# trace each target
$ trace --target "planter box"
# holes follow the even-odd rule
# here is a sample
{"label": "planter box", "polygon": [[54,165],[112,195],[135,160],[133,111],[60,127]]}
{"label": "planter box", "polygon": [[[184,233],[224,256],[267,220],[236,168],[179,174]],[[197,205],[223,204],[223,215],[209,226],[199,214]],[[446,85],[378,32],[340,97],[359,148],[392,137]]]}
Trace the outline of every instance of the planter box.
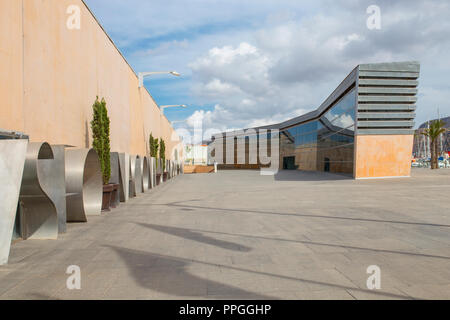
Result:
{"label": "planter box", "polygon": [[114,190],[114,185],[112,184],[106,184],[108,185],[103,185],[103,189],[102,206],[102,211],[110,211],[111,202],[112,194]]}
{"label": "planter box", "polygon": [[111,195],[110,207],[112,208],[116,208],[118,204],[119,206],[120,200],[120,196],[119,192],[120,186],[119,184],[110,184],[114,187],[113,188]]}
{"label": "planter box", "polygon": [[156,185],[159,185],[161,180],[161,174],[157,173],[156,176]]}
{"label": "planter box", "polygon": [[167,181],[168,177],[168,172],[164,172],[163,175],[163,180],[164,182]]}

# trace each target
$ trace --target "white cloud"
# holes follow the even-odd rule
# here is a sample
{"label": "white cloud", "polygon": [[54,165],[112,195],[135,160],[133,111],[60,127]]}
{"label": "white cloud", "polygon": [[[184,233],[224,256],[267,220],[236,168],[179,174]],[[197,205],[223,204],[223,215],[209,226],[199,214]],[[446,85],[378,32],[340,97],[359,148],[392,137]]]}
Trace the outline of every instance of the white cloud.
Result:
{"label": "white cloud", "polygon": [[373,1],[342,0],[296,1],[285,0],[275,1],[266,0],[252,1],[233,0],[225,1],[192,0],[187,7],[184,2],[129,0],[87,0],[118,45],[126,50],[126,56],[138,70],[176,70],[190,77],[190,86],[179,87],[175,80],[160,90],[185,91],[191,100],[190,105],[215,105],[211,111],[196,110],[192,117],[203,115],[205,128],[243,128],[281,121],[315,109],[358,63],[415,60],[421,61],[417,124],[435,116],[438,105],[442,114],[450,114],[449,94],[450,86],[447,76],[450,71],[448,55],[450,48],[450,2],[445,0],[428,1],[422,0],[378,0],[376,4],[381,7],[381,30],[369,30],[366,26],[366,9]]}
{"label": "white cloud", "polygon": [[[445,100],[449,89],[448,85],[433,89],[434,95],[428,94],[433,83],[441,82],[446,77],[445,73],[437,75],[442,67],[448,70],[450,66],[445,54],[449,48],[450,40],[442,37],[450,32],[449,24],[444,17],[450,13],[448,5],[443,4],[430,8],[422,2],[404,2],[400,6],[382,6],[383,29],[375,31],[367,29],[365,21],[367,17],[364,6],[356,7],[361,11],[357,15],[354,9],[333,7],[329,10],[298,19],[288,16],[284,19],[270,18],[275,23],[258,29],[246,41],[234,46],[214,47],[190,64],[194,77],[195,88],[194,92],[201,102],[216,102],[221,106],[211,111],[210,124],[216,127],[220,125],[244,127],[258,126],[282,121],[317,108],[353,68],[361,63],[413,60],[421,60],[422,70],[432,68],[439,60],[439,68],[422,73],[419,90],[424,93],[419,100],[418,122],[423,121],[423,113],[428,112],[426,104],[431,102],[441,104],[441,113],[450,113],[450,107]],[[224,83],[234,91],[218,90],[213,95],[208,88],[211,84],[212,78],[215,83]],[[428,73],[434,77],[423,79]]]}

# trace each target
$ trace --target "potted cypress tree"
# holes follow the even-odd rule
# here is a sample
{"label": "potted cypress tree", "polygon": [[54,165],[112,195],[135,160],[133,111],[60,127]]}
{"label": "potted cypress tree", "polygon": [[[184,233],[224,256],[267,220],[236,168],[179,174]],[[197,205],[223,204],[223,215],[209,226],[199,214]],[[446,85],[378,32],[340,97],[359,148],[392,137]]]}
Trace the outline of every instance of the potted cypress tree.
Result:
{"label": "potted cypress tree", "polygon": [[163,181],[166,181],[168,177],[168,173],[166,170],[166,166],[165,151],[166,149],[165,142],[161,137],[160,142],[160,158],[162,163]]}
{"label": "potted cypress tree", "polygon": [[110,121],[107,113],[106,102],[104,98],[99,102],[98,95],[93,105],[93,119],[91,122],[91,126],[93,137],[93,148],[97,153],[100,161],[101,171],[102,171],[103,187],[102,210],[105,211],[109,211],[111,201],[111,197],[115,190],[118,186],[113,184],[109,184],[111,174],[110,159],[110,127],[109,129]]}
{"label": "potted cypress tree", "polygon": [[157,186],[159,184],[161,175],[159,166],[158,151],[159,147],[158,138],[155,139],[151,133],[150,135],[149,141],[150,147],[150,153],[151,157],[154,157],[156,162],[156,170],[157,168],[156,175],[156,182]]}

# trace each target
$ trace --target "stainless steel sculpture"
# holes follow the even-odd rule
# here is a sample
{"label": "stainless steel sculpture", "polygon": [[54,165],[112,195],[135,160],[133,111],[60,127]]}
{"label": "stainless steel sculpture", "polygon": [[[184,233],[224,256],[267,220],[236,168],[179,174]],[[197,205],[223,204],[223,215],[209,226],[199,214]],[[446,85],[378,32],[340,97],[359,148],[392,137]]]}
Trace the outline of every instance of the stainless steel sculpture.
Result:
{"label": "stainless steel sculpture", "polygon": [[101,210],[103,185],[99,159],[95,149],[66,149],[65,154],[65,171],[67,199],[67,221],[72,222],[86,222],[89,215],[101,215]]}
{"label": "stainless steel sculpture", "polygon": [[169,161],[167,161],[167,167],[168,175],[167,173],[168,179],[171,179],[172,177],[172,163],[169,159]]}
{"label": "stainless steel sculpture", "polygon": [[164,172],[167,173],[166,176],[166,180],[169,180],[170,178],[170,161],[166,159],[165,161],[165,165]]}
{"label": "stainless steel sculpture", "polygon": [[58,233],[66,233],[66,223],[67,219],[66,208],[66,200],[65,177],[65,145],[51,145],[54,160],[50,161],[40,161],[42,172],[45,177],[44,183],[49,182],[49,185],[45,187],[49,190],[48,195],[51,199],[56,207],[58,218]]}
{"label": "stainless steel sculpture", "polygon": [[130,155],[129,158],[129,196],[130,198],[135,197],[136,197],[136,158],[137,158],[136,155]]}
{"label": "stainless steel sculpture", "polygon": [[28,140],[24,139],[10,139],[6,140],[0,140],[0,193],[2,198],[0,202],[0,265],[6,264],[8,260],[15,219],[16,215],[21,183],[22,179],[25,160],[27,149]]}
{"label": "stainless steel sculpture", "polygon": [[147,191],[150,187],[149,184],[150,186],[149,180],[150,178],[149,161],[148,159],[145,155],[142,159],[141,163],[142,181],[142,188],[143,192]]}
{"label": "stainless steel sculpture", "polygon": [[159,174],[160,175],[158,180],[160,181],[157,181],[157,184],[161,184],[163,181],[163,170],[162,159],[157,159],[157,174]]}
{"label": "stainless steel sculpture", "polygon": [[175,165],[173,161],[169,162],[172,164],[170,165],[171,171],[171,176],[172,178],[175,177]]}
{"label": "stainless steel sculpture", "polygon": [[142,171],[141,167],[142,159],[139,155],[136,156],[135,171],[135,187],[136,193],[141,193],[143,192],[142,183]]}
{"label": "stainless steel sculpture", "polygon": [[51,199],[60,196],[59,190],[54,186],[53,181],[59,179],[57,176],[59,170],[52,172],[51,168],[55,163],[52,149],[49,143],[30,143],[28,144],[19,199],[20,203],[21,225],[21,233],[23,239],[56,239],[58,234],[58,216],[55,204]]}
{"label": "stainless steel sculpture", "polygon": [[149,164],[150,172],[150,188],[155,188],[156,186],[156,160],[154,157],[150,157],[149,160],[150,166]]}
{"label": "stainless steel sculpture", "polygon": [[125,153],[119,153],[119,164],[120,180],[119,185],[120,201],[123,202],[127,202],[129,198],[129,186],[130,186],[129,182],[130,178],[130,158],[129,154]]}
{"label": "stainless steel sculpture", "polygon": [[[117,184],[120,186],[120,170],[119,157],[119,153],[115,152],[110,152],[110,162],[111,174],[110,178],[109,183],[113,184]],[[116,190],[113,190],[113,193],[115,193],[111,198],[111,207],[116,207],[120,202],[120,187]]]}

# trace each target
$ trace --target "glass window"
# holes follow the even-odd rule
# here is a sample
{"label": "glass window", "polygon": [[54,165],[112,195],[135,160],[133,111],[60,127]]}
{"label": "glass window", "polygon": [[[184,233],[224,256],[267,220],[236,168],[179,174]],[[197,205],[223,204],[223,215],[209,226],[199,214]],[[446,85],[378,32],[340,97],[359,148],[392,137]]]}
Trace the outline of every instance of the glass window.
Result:
{"label": "glass window", "polygon": [[321,119],[326,123],[331,124],[337,127],[346,128],[353,125],[355,121],[355,107],[356,93],[355,89],[353,89],[340,100],[327,112],[325,114]]}
{"label": "glass window", "polygon": [[289,128],[288,131],[291,136],[294,137],[297,135],[297,127],[291,127],[293,128]]}
{"label": "glass window", "polygon": [[283,157],[290,157],[295,156],[295,160],[300,170],[314,170],[334,172],[339,173],[353,173],[354,130],[355,116],[356,90],[352,89],[343,97],[318,120],[308,122],[282,131],[280,137],[280,151]]}

